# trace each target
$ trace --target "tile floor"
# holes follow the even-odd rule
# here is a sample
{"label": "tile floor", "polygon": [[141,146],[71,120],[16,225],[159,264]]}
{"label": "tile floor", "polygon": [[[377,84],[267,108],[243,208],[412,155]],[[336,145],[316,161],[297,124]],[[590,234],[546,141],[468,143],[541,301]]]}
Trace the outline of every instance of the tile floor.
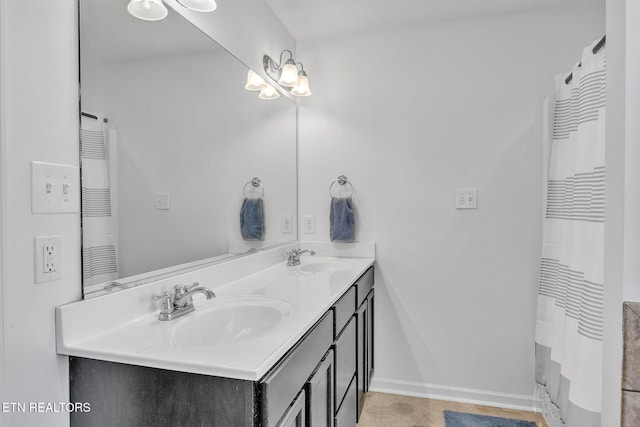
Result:
{"label": "tile floor", "polygon": [[448,410],[532,421],[539,427],[548,427],[541,414],[530,412],[504,409],[468,404],[380,393],[368,392],[361,419],[356,427],[445,427],[443,411]]}

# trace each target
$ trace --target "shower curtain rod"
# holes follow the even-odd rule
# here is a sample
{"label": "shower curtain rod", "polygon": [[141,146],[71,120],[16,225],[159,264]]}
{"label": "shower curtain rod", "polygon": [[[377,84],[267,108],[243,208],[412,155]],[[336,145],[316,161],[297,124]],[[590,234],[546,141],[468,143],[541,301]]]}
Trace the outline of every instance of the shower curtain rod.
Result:
{"label": "shower curtain rod", "polygon": [[85,117],[91,118],[97,120],[98,118],[97,116],[83,112],[81,112],[81,115]]}
{"label": "shower curtain rod", "polygon": [[[97,120],[98,120],[98,117],[94,115],[88,113],[82,112],[81,111],[81,115],[85,117],[91,118]],[[108,123],[108,119],[106,117],[102,119],[104,123]]]}
{"label": "shower curtain rod", "polygon": [[[606,41],[606,35],[604,35],[593,48],[592,50],[593,54],[597,54],[605,45]],[[565,80],[565,83],[568,84],[572,81],[573,75],[573,73],[570,73]],[[579,62],[578,67],[582,66]]]}

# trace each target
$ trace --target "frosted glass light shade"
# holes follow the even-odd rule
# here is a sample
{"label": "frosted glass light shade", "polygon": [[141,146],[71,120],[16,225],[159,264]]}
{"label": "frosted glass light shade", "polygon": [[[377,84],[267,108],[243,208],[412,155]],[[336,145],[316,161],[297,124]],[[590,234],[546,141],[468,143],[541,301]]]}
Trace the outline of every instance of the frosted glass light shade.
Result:
{"label": "frosted glass light shade", "polygon": [[189,9],[200,12],[210,12],[214,11],[217,7],[215,0],[177,0],[181,5]]}
{"label": "frosted glass light shade", "polygon": [[298,96],[309,96],[312,94],[310,90],[308,78],[306,75],[301,73],[298,77],[298,84],[291,90],[291,94]]}
{"label": "frosted glass light shade", "polygon": [[277,83],[285,87],[295,87],[298,82],[298,70],[294,62],[290,59],[285,64],[282,69],[281,75]]}
{"label": "frosted glass light shade", "polygon": [[258,91],[263,89],[267,87],[267,84],[264,79],[252,70],[250,69],[247,75],[247,79],[245,89],[252,91]]}
{"label": "frosted glass light shade", "polygon": [[260,91],[259,98],[262,99],[269,100],[273,99],[277,99],[280,95],[276,89],[272,86],[267,84],[265,88]]}
{"label": "frosted glass light shade", "polygon": [[127,7],[128,12],[136,18],[149,21],[155,21],[163,19],[168,15],[168,10],[161,0],[131,0]]}

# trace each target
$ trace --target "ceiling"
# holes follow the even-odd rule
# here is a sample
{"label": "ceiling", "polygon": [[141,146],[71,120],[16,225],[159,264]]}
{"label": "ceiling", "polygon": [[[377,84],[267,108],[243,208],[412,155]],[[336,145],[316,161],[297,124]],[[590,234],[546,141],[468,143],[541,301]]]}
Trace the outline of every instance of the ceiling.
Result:
{"label": "ceiling", "polygon": [[303,40],[414,26],[442,21],[503,14],[549,8],[604,3],[604,0],[398,0],[391,1],[386,0],[265,0],[296,40]]}

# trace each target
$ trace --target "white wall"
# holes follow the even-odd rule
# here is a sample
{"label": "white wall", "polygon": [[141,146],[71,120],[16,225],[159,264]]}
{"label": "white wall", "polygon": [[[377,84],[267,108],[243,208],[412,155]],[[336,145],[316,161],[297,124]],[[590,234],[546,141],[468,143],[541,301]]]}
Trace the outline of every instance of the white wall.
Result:
{"label": "white wall", "polygon": [[639,65],[637,58],[637,50],[640,46],[637,24],[640,13],[636,0],[607,0],[607,89],[606,158],[607,176],[606,180],[605,265],[604,347],[603,370],[603,395],[602,426],[619,426],[621,413],[621,383],[623,338],[622,333],[622,300],[638,301],[640,280],[638,266],[639,245],[637,239],[640,230],[637,225],[638,204],[637,161],[639,154],[637,149],[638,127],[636,123],[640,107],[637,96],[639,87],[637,80]]}
{"label": "white wall", "polygon": [[[79,215],[31,215],[30,210],[30,160],[78,164],[79,119],[78,100],[77,10],[75,0],[33,3],[16,0],[1,0],[0,5],[0,139],[1,202],[2,310],[2,383],[3,401],[30,402],[64,402],[69,400],[67,358],[55,355],[54,306],[81,298]],[[235,37],[234,22],[243,21],[245,38],[234,44],[235,54],[241,58],[249,52],[253,40],[268,40],[275,45],[288,45],[292,39],[280,25],[279,31],[266,31],[263,21],[268,21],[274,29],[280,23],[271,15],[263,15],[264,9],[243,15],[232,15],[222,7],[217,12],[225,22],[226,39]],[[62,280],[44,285],[35,285],[33,277],[33,236],[59,234],[63,236]],[[64,414],[0,414],[0,425],[9,427],[68,426],[68,416]],[[242,0],[242,5],[249,8],[252,3],[263,5],[262,0]]]}
{"label": "white wall", "polygon": [[[6,250],[5,240],[3,239],[4,219],[6,215],[4,199],[4,194],[6,193],[4,160],[6,155],[5,144],[6,136],[5,109],[6,111],[5,98],[3,94],[5,86],[4,80],[5,74],[5,59],[2,53],[5,49],[5,44],[6,36],[3,30],[4,26],[5,7],[4,2],[0,2],[0,307],[4,307],[4,288],[3,284],[7,280],[4,255]],[[4,362],[4,357],[0,357],[0,401],[6,401],[5,397],[6,389],[6,370],[7,366]],[[4,309],[0,315],[0,354],[4,355],[5,351],[4,338]]]}
{"label": "white wall", "polygon": [[[301,240],[328,240],[328,186],[339,174],[346,174],[355,187],[358,218],[357,240],[377,242],[377,362],[374,383],[377,389],[519,406],[532,406],[536,296],[541,239],[541,184],[542,100],[553,91],[553,74],[567,71],[579,60],[583,48],[604,33],[604,7],[567,8],[446,23],[432,26],[299,42],[298,53],[312,81],[313,97],[299,101],[299,216],[316,215],[316,235],[300,234]],[[454,210],[455,187],[477,187],[478,210]]]}
{"label": "white wall", "polygon": [[[166,267],[228,253],[228,240],[240,240],[239,215],[244,185],[256,175],[263,182],[265,210],[265,242],[281,242],[295,239],[294,233],[280,233],[280,215],[296,216],[296,105],[284,97],[271,101],[259,100],[257,93],[244,90],[247,68],[223,49],[210,53],[166,56],[137,61],[113,63],[82,70],[82,110],[103,112],[109,119],[109,126],[118,131],[118,240],[121,278]],[[155,210],[155,193],[169,193],[171,210]]]}
{"label": "white wall", "polygon": [[[51,2],[40,2],[37,7],[18,1],[2,2],[3,7],[0,26],[3,42],[1,51],[2,77],[0,92],[2,99],[2,131],[0,143],[2,147],[2,215],[3,337],[2,361],[5,374],[3,400],[13,402],[63,402],[68,400],[67,358],[56,356],[55,348],[54,307],[80,298],[80,235],[78,214],[30,214],[30,160],[78,165],[77,43],[76,4],[73,0]],[[46,284],[33,284],[33,238],[38,235],[62,235],[62,280]],[[22,415],[0,414],[0,423],[9,426],[68,426],[68,416],[64,414],[28,414]]]}
{"label": "white wall", "polygon": [[624,301],[640,301],[640,237],[640,183],[640,143],[640,123],[637,119],[640,113],[640,54],[640,28],[637,24],[640,20],[640,2],[629,0],[626,4],[626,31],[625,46],[625,75],[624,96],[625,106],[625,151],[624,155],[625,163],[625,198],[624,249],[625,253],[624,272]]}

